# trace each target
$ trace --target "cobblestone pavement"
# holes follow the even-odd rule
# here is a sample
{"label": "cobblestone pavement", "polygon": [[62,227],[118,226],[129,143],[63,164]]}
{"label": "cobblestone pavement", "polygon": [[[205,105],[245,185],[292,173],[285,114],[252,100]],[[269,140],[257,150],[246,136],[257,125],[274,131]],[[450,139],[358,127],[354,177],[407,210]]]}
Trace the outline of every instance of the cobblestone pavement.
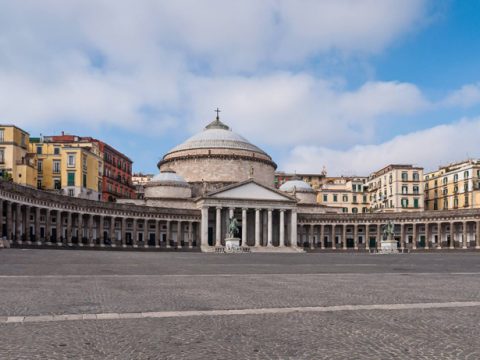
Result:
{"label": "cobblestone pavement", "polygon": [[197,316],[143,319],[58,321],[50,322],[5,324],[1,320],[11,316],[114,313],[273,308],[349,305],[433,303],[480,301],[480,253],[460,253],[389,255],[347,254],[263,254],[211,255],[201,254],[11,249],[0,251],[0,359],[163,359],[167,358],[218,359],[267,359],[271,358],[312,359],[480,359],[480,306],[425,309],[383,310],[353,310],[349,311],[215,316]]}

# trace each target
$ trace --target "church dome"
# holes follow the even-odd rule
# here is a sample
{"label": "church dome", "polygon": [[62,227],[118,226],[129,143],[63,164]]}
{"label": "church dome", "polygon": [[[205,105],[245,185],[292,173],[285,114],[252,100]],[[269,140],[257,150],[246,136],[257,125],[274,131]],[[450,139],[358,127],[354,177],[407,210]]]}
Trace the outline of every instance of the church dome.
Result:
{"label": "church dome", "polygon": [[203,131],[194,135],[181,144],[170,150],[167,155],[180,151],[199,149],[212,149],[219,148],[245,150],[260,153],[266,155],[264,151],[252,144],[246,139],[240,135],[234,132],[217,118],[217,119],[207,125]]}
{"label": "church dome", "polygon": [[314,193],[315,192],[309,184],[302,180],[290,180],[281,185],[279,189],[282,191],[290,193],[295,191],[298,192],[310,192]]}
{"label": "church dome", "polygon": [[180,185],[188,186],[188,184],[185,179],[181,176],[175,173],[176,172],[170,169],[166,169],[161,172],[153,177],[149,182],[147,185],[155,183],[156,184],[160,183],[165,184]]}
{"label": "church dome", "polygon": [[269,155],[240,135],[232,131],[229,126],[222,122],[217,115],[216,119],[211,122],[199,133],[194,135],[165,154],[157,165],[162,172],[167,169],[173,169],[176,173],[181,175],[192,188],[193,196],[200,196],[205,189],[210,191],[251,178],[258,182],[267,186],[274,186],[274,173],[277,166]]}

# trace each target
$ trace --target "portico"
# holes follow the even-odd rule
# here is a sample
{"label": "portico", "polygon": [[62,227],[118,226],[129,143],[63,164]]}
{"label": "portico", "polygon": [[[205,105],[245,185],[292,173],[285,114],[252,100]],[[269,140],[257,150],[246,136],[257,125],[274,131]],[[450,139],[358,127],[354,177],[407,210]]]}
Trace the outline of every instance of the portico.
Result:
{"label": "portico", "polygon": [[207,194],[196,202],[202,213],[202,231],[201,244],[202,250],[206,250],[225,246],[225,240],[228,230],[228,222],[231,217],[235,217],[240,225],[238,236],[241,240],[241,246],[254,249],[263,248],[272,248],[297,247],[296,236],[297,223],[295,199],[277,190],[258,183],[252,179],[245,181]]}

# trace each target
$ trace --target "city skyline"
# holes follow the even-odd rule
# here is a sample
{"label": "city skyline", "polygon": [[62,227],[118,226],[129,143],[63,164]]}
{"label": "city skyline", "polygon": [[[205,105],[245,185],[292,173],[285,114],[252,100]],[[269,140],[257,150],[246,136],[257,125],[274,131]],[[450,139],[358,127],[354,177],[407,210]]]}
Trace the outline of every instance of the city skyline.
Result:
{"label": "city skyline", "polygon": [[282,1],[246,2],[232,6],[213,1],[200,4],[147,2],[132,8],[106,1],[94,6],[85,2],[66,5],[53,1],[46,4],[1,3],[0,33],[4,44],[0,64],[0,111],[3,123],[13,123],[29,131],[32,136],[69,133],[100,138],[134,159],[134,170],[155,173],[157,161],[174,146],[200,130],[215,117],[214,108],[220,107],[222,121],[272,155],[281,170],[320,173],[324,164],[330,175],[365,175],[390,163],[411,163],[433,170],[444,164],[479,155],[476,137],[480,129],[479,110],[480,101],[479,76],[475,60],[480,51],[475,15],[480,9],[474,2],[442,1],[412,1],[399,3],[386,1],[372,6],[375,2],[305,2],[300,5]]}

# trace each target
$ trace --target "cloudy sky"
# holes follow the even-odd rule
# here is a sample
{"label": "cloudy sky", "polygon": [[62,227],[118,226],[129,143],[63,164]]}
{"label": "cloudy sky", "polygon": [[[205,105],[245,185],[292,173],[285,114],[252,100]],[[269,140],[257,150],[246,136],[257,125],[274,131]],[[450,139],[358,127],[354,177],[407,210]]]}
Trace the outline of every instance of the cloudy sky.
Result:
{"label": "cloudy sky", "polygon": [[0,0],[0,122],[17,124],[34,136],[55,134],[61,131],[100,138],[133,158],[135,171],[156,172],[156,163],[167,150],[198,131],[215,116],[214,109],[220,106],[222,120],[248,139],[270,153],[282,171],[319,172],[325,165],[330,175],[365,175],[389,163],[412,163],[432,170],[442,163],[480,156],[479,138],[480,130],[480,2],[455,0],[162,0],[123,1],[109,0]]}

